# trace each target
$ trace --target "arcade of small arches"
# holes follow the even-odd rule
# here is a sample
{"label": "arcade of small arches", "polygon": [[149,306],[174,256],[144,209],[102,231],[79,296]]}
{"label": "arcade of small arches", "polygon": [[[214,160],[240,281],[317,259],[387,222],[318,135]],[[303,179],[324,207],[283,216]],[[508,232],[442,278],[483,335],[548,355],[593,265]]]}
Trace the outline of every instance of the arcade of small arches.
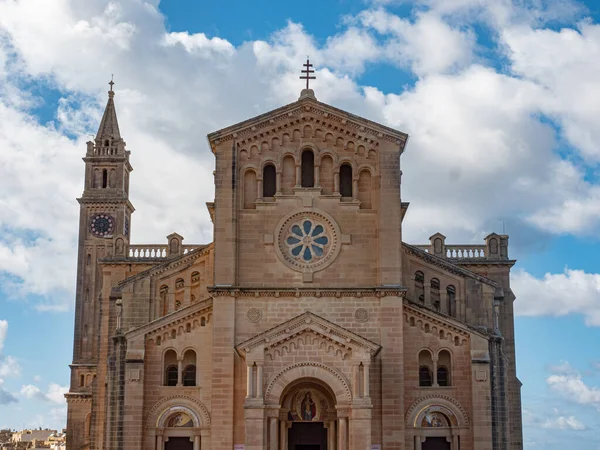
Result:
{"label": "arcade of small arches", "polygon": [[325,151],[319,152],[315,147],[304,147],[299,155],[287,152],[277,161],[270,158],[264,159],[260,168],[253,165],[247,165],[242,169],[244,186],[243,199],[243,208],[248,209],[255,209],[255,201],[273,201],[277,196],[293,195],[296,188],[315,188],[320,190],[321,195],[339,197],[344,201],[360,202],[360,209],[371,209],[373,202],[372,197],[373,193],[372,180],[375,175],[375,169],[370,165],[363,164],[358,166],[354,160],[347,158],[340,158],[329,152]]}
{"label": "arcade of small arches", "polygon": [[178,355],[175,349],[170,348],[164,351],[163,356],[163,386],[197,386],[196,352],[192,349],[187,349]]}
{"label": "arcade of small arches", "polygon": [[434,277],[430,279],[428,289],[426,289],[425,278],[425,273],[419,270],[415,272],[414,277],[415,298],[422,304],[430,303],[435,310],[449,315],[453,317],[457,317],[456,293],[456,289],[454,285],[449,285],[445,286],[445,295],[441,292],[439,279]]}
{"label": "arcade of small arches", "polygon": [[192,304],[203,299],[201,290],[202,278],[200,272],[194,271],[189,278],[189,284],[187,284],[184,278],[176,278],[174,285],[174,290],[171,290],[167,284],[160,285],[159,291],[159,301],[158,310],[161,315],[165,315],[170,312],[180,309],[185,304],[185,291],[187,287],[190,290],[189,303]]}

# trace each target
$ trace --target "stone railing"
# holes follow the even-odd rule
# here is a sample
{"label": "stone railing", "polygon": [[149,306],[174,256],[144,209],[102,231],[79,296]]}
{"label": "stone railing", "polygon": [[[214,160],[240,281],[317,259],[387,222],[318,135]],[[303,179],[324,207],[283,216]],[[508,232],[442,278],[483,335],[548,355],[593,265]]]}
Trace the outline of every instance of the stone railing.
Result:
{"label": "stone railing", "polygon": [[[487,258],[487,251],[485,245],[445,245],[444,247],[445,254],[439,255],[448,259],[482,259]],[[434,254],[430,245],[415,245],[413,246],[428,253]]]}
{"label": "stone railing", "polygon": [[[168,258],[168,245],[155,245],[150,244],[146,245],[129,245],[128,258],[136,259],[164,260]],[[182,245],[182,254],[186,254],[202,246],[203,245]]]}
{"label": "stone railing", "polygon": [[118,155],[118,148],[114,147],[94,147],[93,151],[93,155],[96,156],[114,156]]}

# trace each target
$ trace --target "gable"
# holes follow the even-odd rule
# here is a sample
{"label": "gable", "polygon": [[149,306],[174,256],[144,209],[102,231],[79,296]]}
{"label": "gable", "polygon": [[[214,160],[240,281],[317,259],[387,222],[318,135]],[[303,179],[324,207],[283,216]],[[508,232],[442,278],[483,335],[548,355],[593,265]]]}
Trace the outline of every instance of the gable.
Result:
{"label": "gable", "polygon": [[243,356],[258,347],[264,348],[265,352],[276,351],[283,352],[286,345],[289,352],[290,346],[299,344],[298,337],[302,340],[303,345],[307,340],[307,334],[314,336],[309,339],[310,344],[314,344],[316,339],[318,345],[335,354],[340,353],[342,357],[348,352],[359,349],[373,356],[377,354],[381,348],[379,345],[353,332],[331,322],[313,313],[308,311],[275,327],[265,331],[239,344],[235,348],[239,355]]}
{"label": "gable", "polygon": [[259,152],[266,145],[272,148],[276,138],[280,145],[286,133],[292,141],[293,134],[296,129],[303,134],[306,126],[310,126],[313,131],[320,130],[322,134],[322,139],[326,140],[328,134],[339,136],[344,136],[345,146],[351,141],[355,146],[376,146],[378,140],[384,140],[398,144],[402,153],[409,135],[361,117],[346,112],[321,102],[310,96],[303,96],[298,101],[215,132],[209,134],[208,138],[212,151],[216,153],[216,147],[224,142],[235,139],[237,144],[242,147],[247,146],[251,149],[254,144]]}

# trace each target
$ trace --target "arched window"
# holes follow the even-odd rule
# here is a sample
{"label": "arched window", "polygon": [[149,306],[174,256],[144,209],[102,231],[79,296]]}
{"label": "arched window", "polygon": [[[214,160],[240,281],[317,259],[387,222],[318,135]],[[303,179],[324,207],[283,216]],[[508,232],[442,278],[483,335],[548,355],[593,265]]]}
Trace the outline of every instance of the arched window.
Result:
{"label": "arched window", "polygon": [[183,374],[183,382],[184,386],[196,386],[196,366],[194,365],[189,365],[185,367]]}
{"label": "arched window", "polygon": [[432,278],[430,282],[430,296],[433,307],[438,311],[440,310],[440,283],[439,279],[435,278]]}
{"label": "arched window", "polygon": [[340,174],[339,172],[340,180],[340,193],[342,197],[353,197],[352,188],[352,167],[348,164],[343,164],[340,168]]}
{"label": "arched window", "polygon": [[166,376],[165,374],[166,381],[165,385],[168,386],[175,386],[177,385],[178,377],[178,371],[177,366],[168,366],[166,369]]}
{"label": "arched window", "polygon": [[164,361],[163,365],[164,369],[164,380],[163,384],[166,386],[176,386],[178,382],[178,366],[177,355],[174,350],[170,349],[164,353]]}
{"label": "arched window", "polygon": [[437,381],[439,386],[449,386],[448,368],[444,367],[438,367],[437,372]]}
{"label": "arched window", "polygon": [[421,366],[419,369],[419,386],[424,387],[432,386],[432,381],[431,370],[426,366]]}
{"label": "arched window", "polygon": [[196,386],[196,352],[192,350],[187,350],[184,355],[183,362],[184,370],[183,375],[183,382],[184,386]]}
{"label": "arched window", "polygon": [[425,387],[432,386],[433,382],[433,362],[432,355],[430,351],[424,349],[420,352],[418,357],[419,363],[419,386]]}
{"label": "arched window", "polygon": [[106,188],[108,184],[108,173],[107,169],[103,169],[102,172],[102,188]]}
{"label": "arched window", "polygon": [[424,273],[421,271],[416,271],[414,277],[415,298],[417,298],[420,303],[424,304]]}
{"label": "arched window", "polygon": [[439,386],[451,386],[451,356],[449,350],[442,350],[438,353],[437,370],[437,382]]}
{"label": "arched window", "polygon": [[80,376],[80,387],[83,387],[85,383],[85,377],[82,373]]}
{"label": "arched window", "polygon": [[455,293],[456,291],[454,286],[453,285],[449,285],[446,289],[447,297],[447,304],[448,314],[453,317],[456,317],[457,313],[456,308],[456,298]]}
{"label": "arched window", "polygon": [[302,154],[301,163],[301,187],[314,187],[314,153],[310,150],[304,150]]}
{"label": "arched window", "polygon": [[263,168],[263,192],[262,194],[263,198],[270,198],[275,196],[276,190],[276,172],[275,168],[271,163]]}
{"label": "arched window", "polygon": [[105,140],[104,146],[105,145],[107,148],[110,144],[109,140]]}

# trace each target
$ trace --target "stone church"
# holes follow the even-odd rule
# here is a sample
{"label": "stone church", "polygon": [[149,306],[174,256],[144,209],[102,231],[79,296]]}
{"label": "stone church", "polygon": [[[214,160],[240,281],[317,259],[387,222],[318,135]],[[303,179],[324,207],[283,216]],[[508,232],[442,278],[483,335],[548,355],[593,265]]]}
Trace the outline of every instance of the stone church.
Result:
{"label": "stone church", "polygon": [[479,245],[451,245],[437,232],[424,246],[402,242],[402,224],[410,205],[401,198],[401,161],[408,135],[318,101],[312,89],[302,90],[298,101],[207,135],[215,161],[215,200],[206,206],[214,227],[214,242],[190,246],[179,233],[168,234],[166,244],[131,245],[130,227],[134,208],[129,199],[132,164],[118,125],[112,82],[107,104],[95,141],[86,143],[84,187],[80,207],[74,346],[68,401],[68,449],[119,450],[522,450],[520,383],[516,375],[513,306],[515,298],[508,281],[513,263],[508,254],[508,236],[492,233]]}

